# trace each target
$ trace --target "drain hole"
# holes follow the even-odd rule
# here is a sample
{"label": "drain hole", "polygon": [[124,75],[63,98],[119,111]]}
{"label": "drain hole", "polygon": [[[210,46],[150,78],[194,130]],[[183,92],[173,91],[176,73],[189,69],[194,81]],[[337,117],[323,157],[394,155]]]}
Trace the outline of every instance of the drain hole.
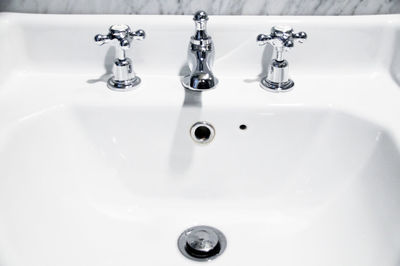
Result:
{"label": "drain hole", "polygon": [[178,247],[182,254],[186,257],[193,260],[200,261],[208,261],[213,259],[223,253],[226,247],[227,243],[226,239],[222,232],[215,228],[208,226],[196,226],[188,229],[183,232],[180,236],[178,240]]}
{"label": "drain hole", "polygon": [[242,130],[246,130],[247,128],[248,127],[244,124],[243,124],[238,127]]}
{"label": "drain hole", "polygon": [[221,250],[221,246],[219,242],[217,242],[214,248],[213,248],[208,251],[203,251],[195,248],[197,248],[198,247],[193,248],[190,244],[186,244],[185,249],[188,254],[189,255],[195,258],[202,259],[204,259],[212,257],[219,254]]}
{"label": "drain hole", "polygon": [[205,144],[211,142],[214,137],[215,133],[215,130],[212,125],[206,122],[196,122],[192,127],[190,132],[193,140],[198,143]]}

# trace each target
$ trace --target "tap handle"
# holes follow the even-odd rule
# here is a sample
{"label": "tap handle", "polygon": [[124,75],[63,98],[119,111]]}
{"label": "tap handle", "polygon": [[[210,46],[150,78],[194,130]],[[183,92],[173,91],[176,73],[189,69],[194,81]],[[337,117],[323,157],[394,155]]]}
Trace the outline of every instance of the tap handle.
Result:
{"label": "tap handle", "polygon": [[114,40],[120,45],[117,46],[123,50],[125,50],[129,49],[131,44],[132,40],[143,40],[145,37],[145,32],[142,30],[138,30],[134,32],[133,33],[128,25],[120,24],[116,24],[118,25],[112,25],[109,29],[109,33],[106,35],[101,34],[97,34],[94,38],[95,41],[97,45],[102,45],[111,41]]}
{"label": "tap handle", "polygon": [[294,33],[292,28],[289,26],[275,26],[271,28],[271,32],[269,35],[261,34],[257,36],[257,41],[259,45],[264,45],[267,43],[271,44],[274,48],[286,51],[293,47],[295,42],[302,43],[307,39],[307,33],[303,32]]}

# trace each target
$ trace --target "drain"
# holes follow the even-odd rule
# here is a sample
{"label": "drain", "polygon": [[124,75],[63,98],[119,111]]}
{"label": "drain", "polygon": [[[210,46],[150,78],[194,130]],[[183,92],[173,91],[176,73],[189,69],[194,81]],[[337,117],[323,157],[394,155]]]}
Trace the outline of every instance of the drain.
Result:
{"label": "drain", "polygon": [[222,254],[226,247],[227,242],[225,237],[222,232],[215,228],[208,226],[195,226],[184,231],[180,236],[178,240],[178,247],[181,253],[186,257],[193,260],[200,261],[207,261],[212,260]]}
{"label": "drain", "polygon": [[193,125],[190,130],[191,136],[194,141],[201,144],[205,144],[210,143],[213,139],[215,135],[215,130],[213,126],[207,122],[203,121],[202,122],[198,122]]}

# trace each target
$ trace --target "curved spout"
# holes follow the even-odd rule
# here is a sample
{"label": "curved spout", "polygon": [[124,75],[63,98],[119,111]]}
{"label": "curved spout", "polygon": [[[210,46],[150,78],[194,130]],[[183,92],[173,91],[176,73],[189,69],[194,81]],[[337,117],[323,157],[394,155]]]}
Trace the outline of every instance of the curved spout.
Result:
{"label": "curved spout", "polygon": [[189,65],[191,65],[191,74],[183,78],[182,81],[183,86],[191,90],[200,91],[212,89],[217,85],[218,81],[213,74],[211,70],[211,59],[214,51],[213,47],[212,38],[206,34],[206,23],[208,19],[207,14],[203,11],[199,11],[194,15],[194,19],[196,27],[195,35],[191,37],[189,48]]}
{"label": "curved spout", "polygon": [[189,85],[191,89],[200,90],[206,90],[214,88],[217,84],[217,81],[212,72],[210,68],[210,51],[200,50],[192,51],[195,58],[195,62],[193,70],[190,76],[190,81]]}

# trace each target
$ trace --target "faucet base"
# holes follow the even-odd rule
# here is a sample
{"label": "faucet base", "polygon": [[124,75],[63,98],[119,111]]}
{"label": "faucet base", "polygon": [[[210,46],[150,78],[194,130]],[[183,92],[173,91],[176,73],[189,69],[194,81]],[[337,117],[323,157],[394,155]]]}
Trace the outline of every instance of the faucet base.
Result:
{"label": "faucet base", "polygon": [[204,78],[199,78],[196,76],[186,76],[182,78],[181,82],[184,87],[190,90],[195,91],[204,91],[212,89],[214,89],[218,83],[218,79],[214,77],[211,75],[204,73],[201,74],[204,75]]}
{"label": "faucet base", "polygon": [[288,81],[279,83],[271,81],[266,78],[263,78],[260,83],[260,86],[264,89],[268,91],[277,92],[284,92],[289,91],[293,88],[294,84],[294,83],[290,78]]}
{"label": "faucet base", "polygon": [[107,84],[108,88],[114,91],[128,91],[133,89],[141,83],[141,79],[138,77],[133,78],[133,79],[121,81],[115,80],[114,81],[114,77],[112,77],[108,80]]}

